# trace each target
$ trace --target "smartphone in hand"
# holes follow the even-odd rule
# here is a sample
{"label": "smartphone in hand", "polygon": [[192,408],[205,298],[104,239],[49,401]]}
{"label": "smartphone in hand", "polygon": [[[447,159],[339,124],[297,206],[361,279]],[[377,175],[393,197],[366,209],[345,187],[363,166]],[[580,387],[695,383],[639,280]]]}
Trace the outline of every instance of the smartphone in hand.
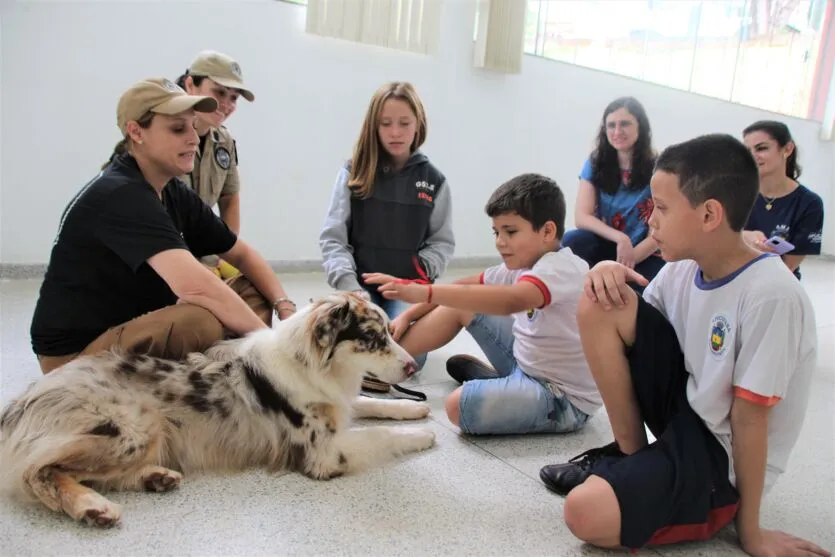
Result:
{"label": "smartphone in hand", "polygon": [[774,236],[765,241],[766,245],[773,249],[775,254],[782,255],[791,251],[796,247],[792,244],[779,236]]}

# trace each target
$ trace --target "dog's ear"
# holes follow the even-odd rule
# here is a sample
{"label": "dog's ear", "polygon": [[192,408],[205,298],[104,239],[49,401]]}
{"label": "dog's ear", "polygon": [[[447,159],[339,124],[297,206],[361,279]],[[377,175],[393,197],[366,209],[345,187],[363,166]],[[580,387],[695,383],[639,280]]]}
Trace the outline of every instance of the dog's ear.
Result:
{"label": "dog's ear", "polygon": [[337,304],[330,310],[329,315],[330,320],[337,329],[342,330],[346,328],[355,317],[351,307],[351,300],[346,298],[342,303]]}
{"label": "dog's ear", "polygon": [[[312,343],[315,349],[322,357],[323,362],[328,362],[337,344],[344,340],[350,340],[346,336],[346,332],[357,328],[357,319],[352,307],[353,300],[347,296],[340,296],[339,300],[327,303],[321,305],[316,312],[312,330]],[[355,337],[355,334],[348,336]]]}

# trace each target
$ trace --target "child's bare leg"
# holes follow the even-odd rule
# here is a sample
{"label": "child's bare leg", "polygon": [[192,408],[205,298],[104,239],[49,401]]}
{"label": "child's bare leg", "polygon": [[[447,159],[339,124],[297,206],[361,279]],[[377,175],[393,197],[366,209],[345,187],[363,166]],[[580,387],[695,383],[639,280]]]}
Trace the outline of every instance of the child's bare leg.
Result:
{"label": "child's bare leg", "polygon": [[399,344],[412,356],[428,353],[444,346],[454,339],[457,334],[470,323],[474,316],[472,312],[442,306],[438,306],[414,323],[401,338]]}
{"label": "child's bare leg", "polygon": [[577,317],[583,349],[591,371],[603,399],[615,438],[621,451],[628,456],[648,444],[630,373],[625,347],[633,345],[636,335],[637,295],[630,290],[627,304],[621,308],[606,310],[600,305],[583,296],[578,307]]}
{"label": "child's bare leg", "polygon": [[458,387],[445,399],[445,408],[448,418],[453,425],[460,426],[460,400],[462,392],[462,387]]}
{"label": "child's bare leg", "polygon": [[615,492],[607,481],[599,477],[592,475],[582,484],[578,486],[568,494],[564,509],[564,515],[566,524],[574,536],[592,545],[603,548],[616,549],[621,548],[621,512]]}

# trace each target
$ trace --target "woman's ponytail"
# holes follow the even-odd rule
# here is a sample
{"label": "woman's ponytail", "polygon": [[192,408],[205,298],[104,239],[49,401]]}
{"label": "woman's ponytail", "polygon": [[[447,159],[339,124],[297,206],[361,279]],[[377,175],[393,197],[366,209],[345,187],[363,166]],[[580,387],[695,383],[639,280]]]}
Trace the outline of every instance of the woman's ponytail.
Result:
{"label": "woman's ponytail", "polygon": [[113,152],[108,160],[102,167],[102,169],[106,168],[116,157],[126,153],[127,151],[127,144],[128,140],[127,137],[123,137],[114,147]]}
{"label": "woman's ponytail", "polygon": [[186,89],[186,85],[185,82],[186,78],[189,74],[189,70],[187,68],[186,71],[181,75],[177,78],[176,83],[178,86],[184,90]]}

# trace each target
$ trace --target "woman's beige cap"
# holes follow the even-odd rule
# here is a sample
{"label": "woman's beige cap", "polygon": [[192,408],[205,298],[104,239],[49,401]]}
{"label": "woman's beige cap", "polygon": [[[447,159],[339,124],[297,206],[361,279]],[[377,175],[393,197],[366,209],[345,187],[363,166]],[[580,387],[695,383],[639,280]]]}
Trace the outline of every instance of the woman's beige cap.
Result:
{"label": "woman's beige cap", "polygon": [[189,95],[181,88],[167,78],[150,78],[138,82],[121,95],[117,109],[117,123],[121,131],[125,135],[127,123],[132,120],[138,120],[148,112],[170,115],[178,114],[190,109],[200,112],[213,112],[217,110],[218,104],[214,98],[209,96],[195,96]]}
{"label": "woman's beige cap", "polygon": [[221,85],[239,90],[242,96],[251,102],[254,101],[254,94],[245,87],[240,66],[235,60],[224,54],[214,51],[206,50],[199,53],[190,66],[188,73],[193,76],[202,76],[207,77]]}

